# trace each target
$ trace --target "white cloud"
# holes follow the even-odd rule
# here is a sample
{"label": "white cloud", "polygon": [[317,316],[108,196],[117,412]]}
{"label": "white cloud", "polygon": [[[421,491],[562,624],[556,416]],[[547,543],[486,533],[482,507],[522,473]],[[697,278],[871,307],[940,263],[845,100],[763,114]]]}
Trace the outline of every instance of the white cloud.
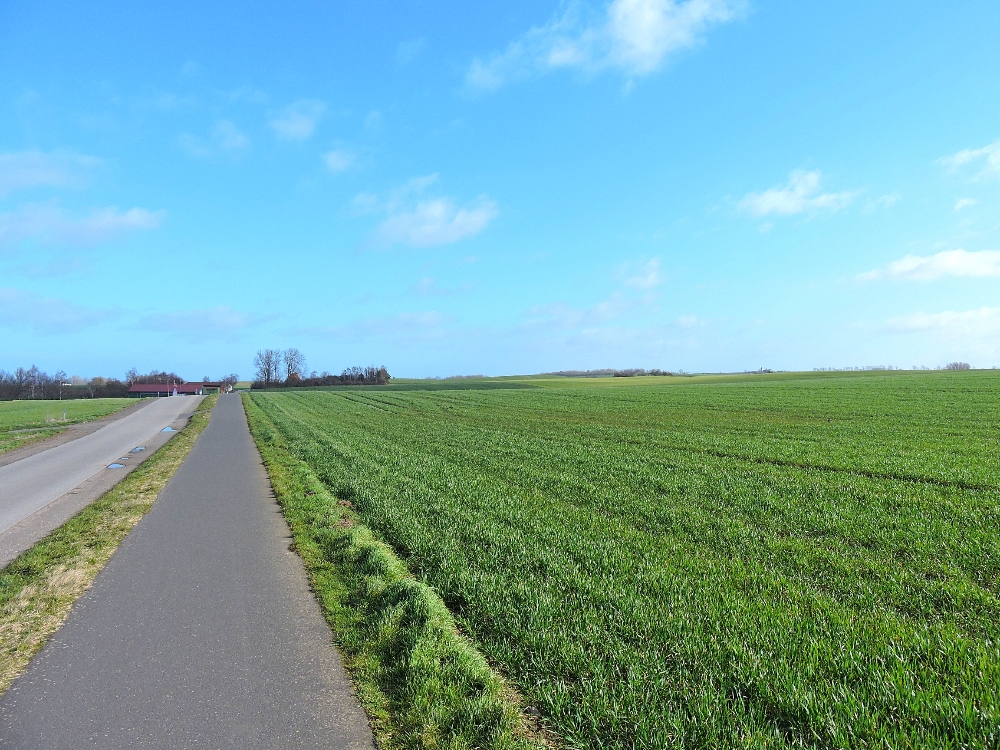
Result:
{"label": "white cloud", "polygon": [[373,193],[360,193],[351,200],[351,208],[354,213],[360,215],[396,211],[406,204],[411,198],[422,194],[439,180],[439,173],[435,173],[412,178],[403,185],[390,191],[384,199]]}
{"label": "white cloud", "polygon": [[808,172],[797,169],[790,174],[788,184],[783,187],[774,187],[759,193],[750,193],[740,201],[739,208],[743,211],[759,217],[775,214],[780,215],[791,215],[822,210],[836,211],[849,205],[859,191],[848,191],[837,193],[820,193],[821,173],[817,170]]}
{"label": "white cloud", "polygon": [[479,89],[494,89],[508,81],[559,68],[575,67],[590,71],[614,67],[631,77],[648,74],[661,68],[671,53],[696,45],[710,26],[730,21],[741,15],[745,4],[740,0],[613,0],[598,17],[578,3],[574,3],[546,25],[532,28],[504,51],[485,59],[475,59],[466,74],[467,85]]}
{"label": "white cloud", "polygon": [[61,299],[44,298],[22,290],[7,288],[0,288],[0,325],[10,328],[27,329],[44,333],[74,333],[102,322],[116,316],[117,312],[83,307]]}
{"label": "white cloud", "polygon": [[660,262],[659,258],[653,258],[636,269],[637,273],[629,277],[625,280],[625,284],[639,289],[651,289],[662,283],[663,279],[660,270]]}
{"label": "white cloud", "polygon": [[892,262],[887,267],[857,275],[857,280],[870,281],[890,279],[901,280],[930,281],[946,276],[983,278],[982,277],[1000,276],[1000,251],[967,252],[961,248],[942,252],[929,256],[918,256],[910,255]]}
{"label": "white cloud", "polygon": [[322,155],[323,162],[331,172],[343,172],[355,163],[355,157],[353,153],[347,150],[341,149],[334,149]]}
{"label": "white cloud", "polygon": [[371,193],[358,194],[353,200],[351,206],[355,213],[385,213],[390,214],[376,229],[367,243],[372,246],[385,247],[397,244],[403,244],[415,247],[426,247],[453,243],[480,233],[500,214],[497,204],[486,196],[481,196],[466,206],[459,206],[451,197],[420,198],[429,188],[438,182],[439,175],[436,173],[412,178],[405,184],[391,191],[384,200]]}
{"label": "white cloud", "polygon": [[480,233],[499,213],[496,203],[485,197],[481,197],[467,207],[458,207],[450,197],[421,201],[411,210],[403,210],[387,218],[376,230],[372,239],[373,244],[381,246],[404,244],[416,247],[426,247],[453,243]]}
{"label": "white cloud", "polygon": [[1000,139],[984,147],[976,149],[965,149],[951,156],[944,157],[938,161],[953,169],[975,162],[984,161],[985,170],[1000,175]]}
{"label": "white cloud", "polygon": [[964,198],[957,200],[954,207],[954,211],[958,212],[968,207],[975,206],[978,202],[978,200],[969,198]]}
{"label": "white cloud", "polygon": [[305,140],[312,136],[318,123],[327,106],[321,101],[310,99],[304,99],[293,103],[284,109],[282,113],[271,120],[270,124],[279,138],[286,140]]}
{"label": "white cloud", "polygon": [[0,246],[12,245],[27,239],[76,245],[93,245],[133,231],[157,228],[162,222],[165,212],[136,208],[121,211],[116,207],[107,207],[93,211],[88,215],[73,217],[54,203],[25,205],[16,211],[0,214]]}
{"label": "white cloud", "polygon": [[0,153],[0,199],[20,190],[38,187],[73,187],[82,184],[85,180],[87,172],[103,164],[102,160],[96,157],[75,154],[67,152],[57,151],[47,153],[39,150],[29,150],[17,152]]}

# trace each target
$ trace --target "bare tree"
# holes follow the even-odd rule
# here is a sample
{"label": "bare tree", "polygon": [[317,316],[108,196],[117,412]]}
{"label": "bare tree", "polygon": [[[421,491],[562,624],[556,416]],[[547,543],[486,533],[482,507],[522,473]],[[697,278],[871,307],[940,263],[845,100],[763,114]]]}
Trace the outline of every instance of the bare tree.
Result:
{"label": "bare tree", "polygon": [[304,354],[296,348],[288,348],[283,353],[286,380],[301,380],[306,370],[306,362]]}
{"label": "bare tree", "polygon": [[278,382],[280,378],[280,367],[282,359],[282,353],[276,349],[264,349],[258,351],[254,360],[254,364],[256,372],[256,376],[255,380],[266,387]]}
{"label": "bare tree", "polygon": [[969,370],[970,366],[968,363],[957,361],[946,364],[945,370]]}

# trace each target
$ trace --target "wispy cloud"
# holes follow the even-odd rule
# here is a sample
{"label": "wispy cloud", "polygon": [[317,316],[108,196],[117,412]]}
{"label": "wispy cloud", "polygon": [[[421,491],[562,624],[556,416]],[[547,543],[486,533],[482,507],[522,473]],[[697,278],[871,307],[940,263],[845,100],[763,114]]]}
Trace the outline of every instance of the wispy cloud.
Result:
{"label": "wispy cloud", "polygon": [[233,123],[227,120],[220,120],[217,124],[214,130],[214,134],[221,148],[228,151],[241,150],[246,148],[249,144],[249,139],[241,132],[236,127]]}
{"label": "wispy cloud", "polygon": [[38,150],[28,150],[16,152],[0,153],[0,198],[4,198],[19,190],[37,187],[74,187],[82,185],[86,181],[87,173],[103,164],[103,159],[63,151],[45,152]]}
{"label": "wispy cloud", "polygon": [[730,21],[742,14],[746,4],[740,0],[613,0],[601,14],[578,2],[571,3],[561,14],[544,26],[534,27],[500,53],[473,61],[466,75],[466,84],[475,89],[495,89],[507,82],[556,69],[574,67],[589,71],[614,68],[631,77],[649,74],[661,68],[671,53],[694,46],[702,40],[705,31],[714,25]]}
{"label": "wispy cloud", "polygon": [[250,139],[238,129],[234,123],[228,120],[218,120],[209,137],[202,137],[187,133],[180,134],[179,140],[180,146],[194,156],[209,156],[221,152],[226,152],[232,155],[237,155],[250,145]]}
{"label": "wispy cloud", "polygon": [[287,140],[306,140],[312,136],[318,123],[326,109],[326,105],[322,101],[311,99],[304,99],[295,102],[287,107],[270,121],[270,125],[280,139]]}
{"label": "wispy cloud", "polygon": [[427,46],[426,40],[422,37],[419,37],[402,42],[397,46],[396,57],[397,64],[404,66],[408,65],[419,57],[423,53]]}
{"label": "wispy cloud", "polygon": [[633,265],[626,266],[626,273],[634,273],[624,280],[626,285],[639,289],[651,289],[662,283],[663,279],[660,268],[660,262],[659,258],[654,258],[644,263],[640,264],[637,268]]}
{"label": "wispy cloud", "polygon": [[437,173],[413,178],[403,185],[391,191],[384,200],[371,193],[358,194],[351,203],[356,213],[385,213],[390,214],[374,231],[368,242],[369,246],[384,247],[400,244],[415,247],[427,247],[452,243],[480,234],[499,213],[498,205],[486,196],[481,196],[463,207],[450,197],[423,198],[427,190],[439,180]]}
{"label": "wispy cloud", "polygon": [[1000,175],[1000,140],[999,140],[981,148],[965,149],[953,155],[941,158],[939,162],[953,169],[974,163],[982,163],[986,172]]}
{"label": "wispy cloud", "polygon": [[264,321],[262,317],[238,311],[228,306],[217,306],[209,309],[177,311],[147,315],[141,318],[138,324],[139,329],[175,334],[180,337],[194,340],[227,339],[247,328]]}
{"label": "wispy cloud", "polygon": [[575,308],[563,302],[532,307],[527,313],[527,324],[528,328],[539,327],[554,327],[570,329],[599,325],[611,320],[619,318],[635,308],[645,304],[643,300],[616,291],[607,298],[587,308]]}
{"label": "wispy cloud", "polygon": [[1000,308],[992,307],[983,307],[979,309],[959,312],[949,311],[938,313],[917,313],[888,320],[885,327],[892,330],[909,332],[916,331],[933,331],[953,333],[966,333],[973,332],[987,334],[1000,333]]}
{"label": "wispy cloud", "polygon": [[351,151],[343,149],[334,149],[323,154],[322,159],[328,170],[335,173],[344,171],[351,167],[356,161],[355,155]]}
{"label": "wispy cloud", "polygon": [[868,201],[864,209],[865,214],[870,214],[880,210],[887,209],[901,200],[902,196],[898,193],[893,193],[885,194],[877,198]]}
{"label": "wispy cloud", "polygon": [[0,325],[8,328],[29,330],[46,334],[75,333],[115,317],[119,314],[114,311],[96,309],[82,306],[60,299],[46,298],[23,290],[8,288],[0,288]]}
{"label": "wispy cloud", "polygon": [[1000,251],[968,252],[962,249],[955,249],[928,256],[909,255],[892,262],[884,268],[860,274],[855,278],[862,281],[890,280],[928,281],[947,276],[980,278],[985,277],[1000,276]]}
{"label": "wispy cloud", "polygon": [[451,198],[439,198],[420,202],[411,210],[401,211],[385,220],[375,231],[372,238],[373,245],[390,246],[396,244],[404,244],[416,247],[427,247],[454,243],[480,233],[499,213],[496,203],[485,197],[481,197],[469,205],[460,208]]}
{"label": "wispy cloud", "polygon": [[822,176],[818,170],[810,171],[796,170],[790,174],[788,183],[784,186],[771,188],[762,192],[748,194],[739,203],[740,210],[755,216],[761,217],[769,215],[792,215],[823,210],[836,211],[848,206],[860,191],[847,191],[835,193],[820,193],[820,187]]}
{"label": "wispy cloud", "polygon": [[962,198],[957,200],[954,207],[954,212],[959,212],[966,208],[976,205],[978,202],[978,200],[969,198]]}
{"label": "wispy cloud", "polygon": [[948,311],[937,313],[926,313],[922,312],[890,319],[881,327],[885,332],[902,335],[924,336],[949,357],[971,358],[976,356],[994,357],[1000,354],[1000,307],[983,307],[978,309],[965,311]]}
{"label": "wispy cloud", "polygon": [[55,203],[24,205],[16,211],[0,214],[0,246],[13,245],[27,239],[81,246],[97,244],[134,231],[153,229],[160,225],[164,217],[164,211],[152,211],[142,208],[133,208],[123,211],[114,206],[98,209],[84,216],[72,216]]}

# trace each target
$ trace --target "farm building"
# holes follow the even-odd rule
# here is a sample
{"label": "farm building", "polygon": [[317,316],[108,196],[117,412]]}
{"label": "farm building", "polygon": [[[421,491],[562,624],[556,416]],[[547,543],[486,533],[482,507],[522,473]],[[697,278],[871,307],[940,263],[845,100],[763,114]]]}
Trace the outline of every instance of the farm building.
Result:
{"label": "farm building", "polygon": [[136,383],[131,386],[128,395],[138,397],[165,397],[179,395],[204,395],[206,386],[213,385],[218,386],[218,384],[195,383],[177,384],[150,384]]}

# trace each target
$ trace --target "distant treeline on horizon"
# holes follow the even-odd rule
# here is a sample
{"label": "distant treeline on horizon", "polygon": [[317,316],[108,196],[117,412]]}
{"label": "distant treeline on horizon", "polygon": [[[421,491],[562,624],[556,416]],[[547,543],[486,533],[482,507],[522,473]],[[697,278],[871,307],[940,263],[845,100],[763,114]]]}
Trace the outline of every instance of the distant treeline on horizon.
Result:
{"label": "distant treeline on horizon", "polygon": [[343,386],[356,385],[386,385],[390,383],[391,377],[385,366],[378,367],[371,366],[367,367],[353,367],[346,369],[339,375],[334,375],[328,372],[316,373],[303,377],[293,372],[283,380],[274,380],[267,382],[258,379],[253,382],[251,388],[255,390],[278,388]]}
{"label": "distant treeline on horizon", "polygon": [[[155,370],[142,375],[134,367],[121,379],[99,376],[88,379],[77,376],[69,376],[61,370],[51,376],[34,365],[29,368],[18,368],[12,372],[0,371],[0,401],[21,400],[44,400],[128,397],[131,385],[139,383],[162,384],[183,384],[187,382],[175,373]],[[234,373],[220,380],[226,384],[235,384],[239,378]]]}
{"label": "distant treeline on horizon", "polygon": [[676,373],[655,368],[648,370],[641,368],[619,369],[605,368],[607,369],[583,370],[568,370],[555,372],[541,373],[545,375],[567,377],[630,377],[653,376],[672,376]]}

